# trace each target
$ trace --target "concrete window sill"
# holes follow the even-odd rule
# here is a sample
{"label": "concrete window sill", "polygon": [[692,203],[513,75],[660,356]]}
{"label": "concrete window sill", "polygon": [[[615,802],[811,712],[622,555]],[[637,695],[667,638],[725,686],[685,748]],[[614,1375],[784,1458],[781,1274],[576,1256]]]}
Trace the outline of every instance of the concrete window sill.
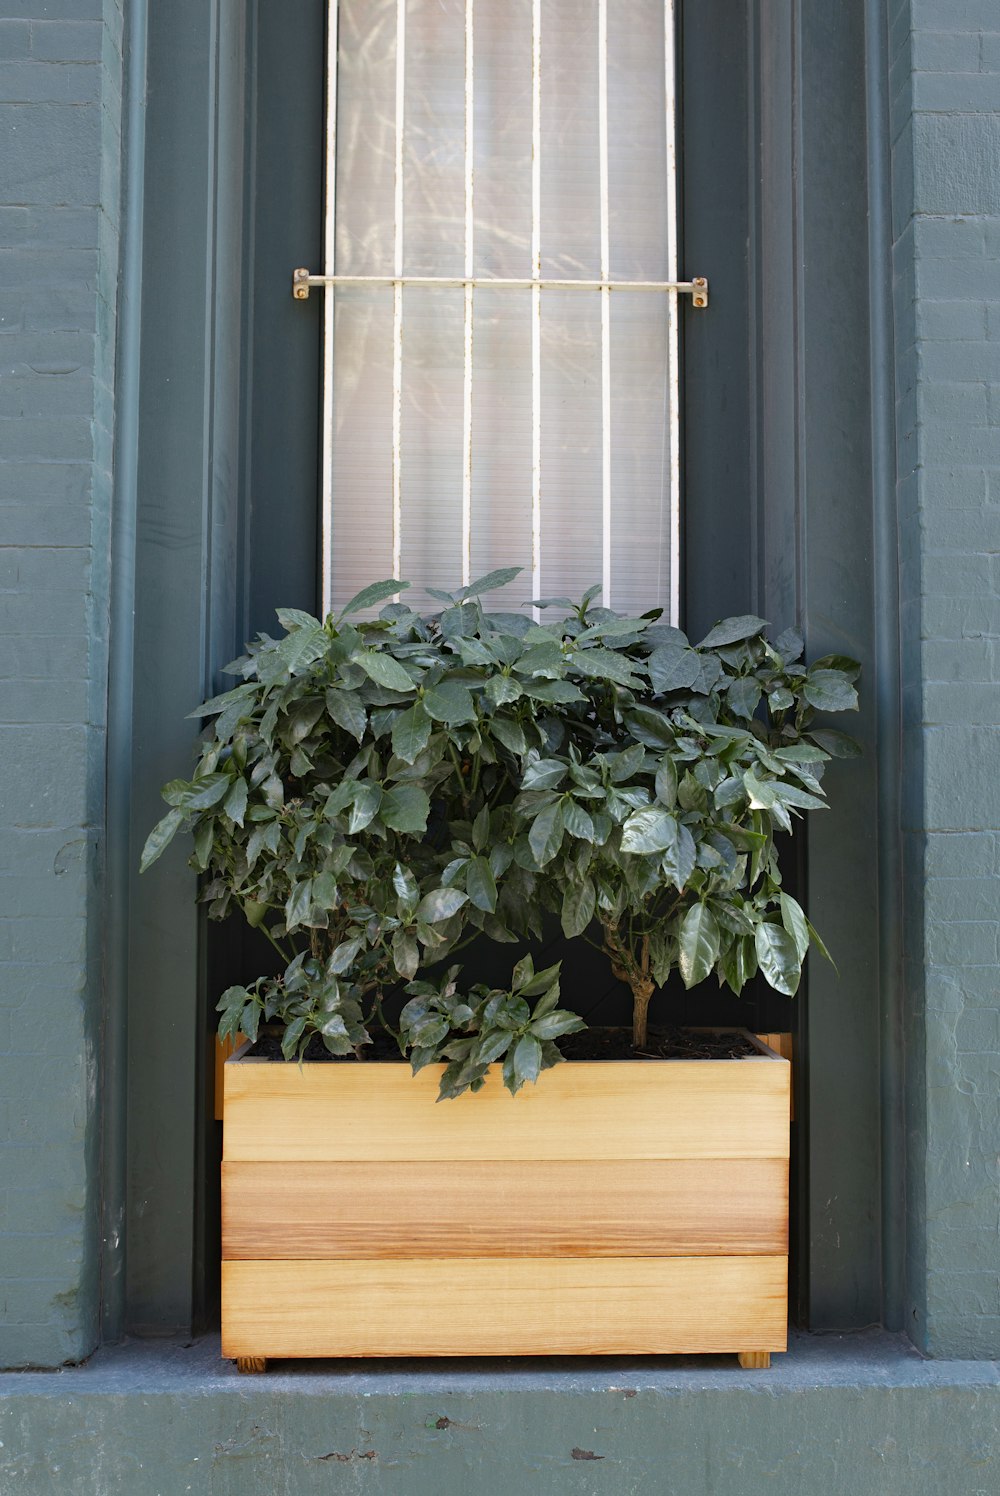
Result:
{"label": "concrete window sill", "polygon": [[883,1496],[985,1496],[1000,1489],[1000,1363],[923,1360],[902,1337],[875,1331],[849,1335],[796,1335],[768,1372],[742,1372],[732,1357],[402,1362],[284,1362],[263,1376],[242,1376],[220,1357],[217,1336],[189,1343],[144,1341],[103,1350],[79,1368],[0,1375],[0,1491],[90,1496],[256,1493],[359,1491],[407,1496],[521,1496],[521,1492],[625,1495],[680,1491],[686,1496],[744,1496],[759,1489],[773,1495]]}

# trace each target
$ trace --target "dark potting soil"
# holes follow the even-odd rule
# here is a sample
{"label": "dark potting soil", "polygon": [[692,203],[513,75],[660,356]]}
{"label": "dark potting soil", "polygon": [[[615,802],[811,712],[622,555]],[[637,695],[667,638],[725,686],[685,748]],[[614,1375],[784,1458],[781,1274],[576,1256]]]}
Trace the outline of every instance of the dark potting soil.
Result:
{"label": "dark potting soil", "polygon": [[[651,1029],[645,1046],[638,1051],[633,1048],[631,1030],[624,1027],[595,1027],[561,1038],[558,1046],[566,1059],[604,1061],[687,1058],[692,1059],[741,1059],[758,1053],[750,1041],[735,1030]],[[404,1063],[394,1039],[379,1032],[364,1050],[364,1063]],[[262,1034],[249,1052],[250,1057],[272,1061],[282,1061],[280,1035]],[[306,1061],[356,1062],[355,1055],[336,1056],[329,1053],[318,1036],[313,1036],[304,1054]]]}

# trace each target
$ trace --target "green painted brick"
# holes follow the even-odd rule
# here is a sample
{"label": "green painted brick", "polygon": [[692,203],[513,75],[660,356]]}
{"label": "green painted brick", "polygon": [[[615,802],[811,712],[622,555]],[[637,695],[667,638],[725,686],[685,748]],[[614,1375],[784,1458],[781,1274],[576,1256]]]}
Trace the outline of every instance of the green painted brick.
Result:
{"label": "green painted brick", "polygon": [[66,963],[84,962],[86,954],[86,923],[83,919],[52,916],[46,913],[31,917],[8,918],[0,913],[0,964],[36,961],[43,966]]}
{"label": "green painted brick", "polygon": [[64,19],[55,21],[47,20],[35,20],[31,26],[31,55],[39,60],[55,62],[95,62],[101,60],[105,24],[99,20],[77,21]]}
{"label": "green painted brick", "polygon": [[[941,112],[960,110],[963,114],[994,111],[1000,108],[1000,75],[988,72],[968,71],[940,71],[915,73],[912,79],[912,92],[913,106],[916,110]],[[978,37],[969,37],[969,42],[978,43]]]}
{"label": "green painted brick", "polygon": [[[87,544],[91,536],[92,519],[86,504],[68,506],[64,503],[0,503],[0,526],[11,544],[19,546],[43,545],[78,547]],[[0,707],[0,720],[4,713]]]}
{"label": "green painted brick", "polygon": [[956,1042],[959,1053],[969,1053],[976,1054],[982,1052],[997,1053],[1000,1049],[1000,1009],[984,1009],[965,1010],[960,1016],[956,1028]]}
{"label": "green painted brick", "polygon": [[5,169],[6,192],[13,201],[25,204],[95,204],[101,201],[100,107],[96,105],[35,104],[29,105],[1,103],[0,108],[0,134],[6,142]]}
{"label": "green painted brick", "polygon": [[25,209],[27,220],[21,241],[4,239],[6,243],[21,242],[24,247],[51,249],[58,247],[85,248],[95,249],[98,245],[99,227],[102,215],[98,205],[84,207],[71,205],[67,206],[36,206]]}
{"label": "green painted brick", "polygon": [[[994,727],[973,727],[954,725],[949,727],[929,728],[924,735],[926,775],[926,826],[927,830],[982,830],[991,805],[1000,811],[1000,788],[995,769],[1000,751],[1000,730]],[[1000,814],[994,817],[1000,825]]]}
{"label": "green painted brick", "polygon": [[95,387],[92,372],[88,369],[37,373],[33,371],[20,377],[10,372],[0,379],[0,418],[37,419],[92,417],[95,403]]}
{"label": "green painted brick", "polygon": [[[43,680],[73,679],[89,676],[92,644],[85,634],[55,632],[50,634],[24,633],[17,637],[9,635],[0,639],[0,678],[27,678]],[[47,620],[52,627],[59,621],[51,617]]]}
{"label": "green painted brick", "polygon": [[980,58],[980,35],[976,32],[958,32],[917,30],[912,34],[910,59],[913,70],[918,73],[939,71],[947,73],[978,71]]}
{"label": "green painted brick", "polygon": [[994,877],[957,877],[945,878],[937,876],[927,878],[925,893],[925,914],[929,921],[937,922],[994,920],[998,913],[998,890]]}
{"label": "green painted brick", "polygon": [[0,57],[11,60],[26,58],[30,55],[30,24],[27,19],[0,19]]}
{"label": "green painted brick", "polygon": [[918,318],[921,340],[972,341],[985,337],[987,326],[987,304],[981,300],[943,299],[938,301],[927,299],[920,302]]}
{"label": "green painted brick", "polygon": [[913,174],[913,210],[918,213],[935,214],[960,213],[1000,213],[1000,181],[995,166],[1000,143],[1000,115],[959,113],[955,114],[915,114],[912,123],[914,163]]}
{"label": "green painted brick", "polygon": [[0,825],[34,826],[75,825],[88,813],[91,770],[86,758],[90,734],[83,724],[69,726],[46,727],[14,725],[5,730],[6,771],[0,782]]}
{"label": "green painted brick", "polygon": [[[958,640],[927,640],[923,647],[923,664],[926,680],[985,683],[995,681],[998,675],[997,640],[978,638]],[[960,524],[962,517],[960,513],[949,517]],[[943,517],[941,521],[942,537],[945,527]]]}
{"label": "green painted brick", "polygon": [[[926,683],[924,689],[924,722],[933,725],[951,724],[955,722],[994,725],[1000,722],[1000,681],[989,684],[931,682]],[[998,784],[997,797],[1000,802],[1000,784]],[[989,806],[983,806],[984,812],[989,814]]]}
{"label": "green painted brick", "polygon": [[89,419],[78,412],[71,416],[21,417],[0,417],[0,449],[13,458],[34,458],[40,453],[72,461],[85,460],[92,455],[92,435]]}
{"label": "green painted brick", "polygon": [[85,20],[100,21],[104,10],[103,0],[0,0],[0,16],[18,16],[32,20],[64,23]]}
{"label": "green painted brick", "polygon": [[994,0],[949,0],[945,6],[938,0],[910,0],[910,15],[913,31],[943,32],[954,33],[965,29],[974,35],[990,27],[990,23],[996,19],[996,8]]}
{"label": "green painted brick", "polygon": [[91,104],[100,98],[102,80],[99,70],[91,64],[35,61],[8,61],[0,55],[0,103],[31,104],[40,102],[66,104]]}

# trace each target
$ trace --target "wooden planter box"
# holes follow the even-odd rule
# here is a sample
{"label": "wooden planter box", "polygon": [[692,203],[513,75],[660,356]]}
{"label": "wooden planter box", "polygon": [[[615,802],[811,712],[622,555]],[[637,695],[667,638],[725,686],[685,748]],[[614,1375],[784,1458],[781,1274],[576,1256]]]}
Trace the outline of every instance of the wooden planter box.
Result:
{"label": "wooden planter box", "polygon": [[759,1053],[746,1059],[563,1063],[512,1099],[492,1074],[482,1092],[437,1104],[438,1066],[413,1077],[405,1064],[272,1063],[234,1055],[224,1066],[222,1348],[246,1370],[262,1370],[267,1357],[552,1355],[738,1352],[744,1365],[767,1365],[767,1355],[786,1346],[790,1064],[755,1040]]}

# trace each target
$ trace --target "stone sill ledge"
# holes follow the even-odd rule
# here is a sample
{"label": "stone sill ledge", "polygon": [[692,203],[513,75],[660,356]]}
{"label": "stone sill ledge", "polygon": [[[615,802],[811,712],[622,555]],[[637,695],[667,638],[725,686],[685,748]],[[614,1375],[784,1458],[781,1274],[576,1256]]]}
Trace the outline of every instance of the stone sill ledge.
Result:
{"label": "stone sill ledge", "polygon": [[144,1341],[103,1350],[78,1369],[0,1374],[0,1493],[22,1496],[288,1496],[356,1492],[369,1496],[699,1496],[992,1496],[1000,1490],[1000,1362],[924,1361],[903,1338],[872,1331],[853,1335],[796,1335],[768,1372],[742,1372],[733,1357],[403,1362],[286,1362],[264,1376],[241,1376],[220,1357],[217,1336],[190,1343]]}
{"label": "stone sill ledge", "polygon": [[225,1392],[343,1396],[504,1393],[689,1393],[716,1390],[776,1393],[865,1386],[900,1388],[979,1386],[1000,1388],[1000,1361],[930,1360],[920,1355],[906,1338],[876,1329],[846,1334],[790,1332],[788,1353],[775,1355],[768,1371],[743,1371],[733,1356],[548,1358],[275,1360],[262,1377],[239,1375],[233,1362],[222,1359],[218,1334],[209,1334],[192,1341],[143,1339],[101,1349],[84,1364],[51,1370],[26,1370],[0,1373],[0,1397],[162,1394]]}

